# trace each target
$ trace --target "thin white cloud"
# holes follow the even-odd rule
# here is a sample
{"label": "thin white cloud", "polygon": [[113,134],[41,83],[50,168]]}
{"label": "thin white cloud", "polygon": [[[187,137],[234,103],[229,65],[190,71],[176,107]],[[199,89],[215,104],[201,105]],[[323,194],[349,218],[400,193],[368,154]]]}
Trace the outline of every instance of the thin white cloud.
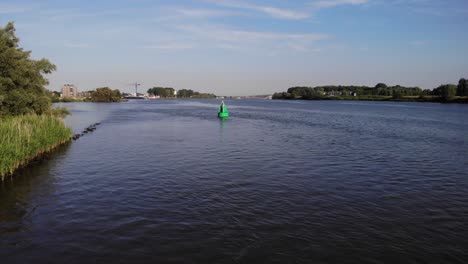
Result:
{"label": "thin white cloud", "polygon": [[33,9],[33,7],[32,6],[18,5],[14,4],[0,3],[0,14],[8,14],[21,13],[29,11]]}
{"label": "thin white cloud", "polygon": [[316,8],[328,8],[343,5],[361,5],[365,4],[369,2],[369,0],[318,0],[320,1],[315,1],[311,3],[312,6]]}
{"label": "thin white cloud", "polygon": [[[456,5],[457,1],[451,1],[429,0],[372,0],[372,4],[375,6],[381,6],[396,7],[400,8],[406,12],[409,11],[415,13],[424,15],[444,17],[465,16],[468,14],[468,8],[461,5]],[[466,1],[464,0],[460,0],[459,2]]]}
{"label": "thin white cloud", "polygon": [[274,18],[292,20],[300,20],[309,18],[310,14],[293,10],[281,8],[270,6],[259,5],[245,2],[241,1],[223,0],[205,0],[208,2],[221,6],[242,9],[251,10],[264,13]]}
{"label": "thin white cloud", "polygon": [[178,8],[174,10],[177,16],[178,15],[179,15],[187,17],[202,18],[217,17],[224,17],[231,16],[240,15],[239,13],[221,10],[211,9],[206,9],[186,8]]}
{"label": "thin white cloud", "polygon": [[305,19],[310,17],[310,15],[305,13],[289,10],[272,7],[266,6],[251,6],[251,9],[252,8],[270,15],[271,16],[275,18],[285,19],[298,20]]}
{"label": "thin white cloud", "polygon": [[260,41],[264,41],[285,40],[308,41],[313,41],[322,40],[328,38],[329,36],[325,34],[307,33],[284,33],[272,32],[254,31],[250,31],[226,28],[225,27],[207,26],[200,27],[196,26],[179,26],[180,29],[190,32],[197,35],[206,37],[207,38],[233,42]]}
{"label": "thin white cloud", "polygon": [[320,52],[323,50],[319,48],[312,48],[308,46],[310,45],[306,45],[299,43],[288,43],[287,46],[293,50],[300,52]]}
{"label": "thin white cloud", "polygon": [[327,39],[330,35],[317,33],[287,33],[279,32],[257,31],[250,31],[230,28],[222,25],[209,25],[202,25],[204,26],[185,25],[177,27],[186,38],[200,44],[199,47],[209,48],[209,47],[243,51],[256,51],[265,55],[264,51],[291,50],[307,52],[317,52],[318,50],[313,47],[315,42]]}

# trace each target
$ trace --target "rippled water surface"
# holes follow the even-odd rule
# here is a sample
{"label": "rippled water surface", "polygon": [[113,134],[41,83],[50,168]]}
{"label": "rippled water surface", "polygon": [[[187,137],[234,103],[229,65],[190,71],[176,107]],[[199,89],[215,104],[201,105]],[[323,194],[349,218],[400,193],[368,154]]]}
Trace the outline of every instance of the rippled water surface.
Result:
{"label": "rippled water surface", "polygon": [[109,104],[64,104],[74,113],[66,121],[77,133],[94,122],[102,122],[97,130],[58,150],[47,160],[20,171],[15,177],[0,184],[0,263],[468,263],[468,106],[425,103],[410,103],[238,100],[227,101],[232,118],[222,121],[216,118],[218,100],[156,100]]}

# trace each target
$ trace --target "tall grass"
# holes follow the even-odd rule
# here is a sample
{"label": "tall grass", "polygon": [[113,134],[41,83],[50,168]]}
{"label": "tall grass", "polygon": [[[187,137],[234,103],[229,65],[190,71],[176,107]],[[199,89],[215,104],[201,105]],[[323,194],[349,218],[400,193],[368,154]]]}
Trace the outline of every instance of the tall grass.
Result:
{"label": "tall grass", "polygon": [[50,151],[60,145],[70,140],[72,133],[71,129],[67,128],[61,119],[51,115],[24,115],[18,116],[0,118],[0,178],[3,180],[6,175],[11,174],[20,167],[25,165],[32,160]]}

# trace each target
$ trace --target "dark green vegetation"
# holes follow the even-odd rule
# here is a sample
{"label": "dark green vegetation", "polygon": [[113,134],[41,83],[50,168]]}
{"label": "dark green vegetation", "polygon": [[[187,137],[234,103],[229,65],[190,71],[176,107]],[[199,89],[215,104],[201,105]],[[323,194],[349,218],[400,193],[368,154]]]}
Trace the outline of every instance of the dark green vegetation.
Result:
{"label": "dark green vegetation", "polygon": [[147,93],[152,95],[159,96],[162,98],[174,98],[175,96],[175,90],[174,88],[166,87],[154,87],[147,90]]}
{"label": "dark green vegetation", "polygon": [[91,99],[86,98],[78,97],[80,98],[66,97],[61,97],[53,96],[52,95],[51,100],[53,103],[57,103],[62,102],[62,103],[77,102],[87,102]]}
{"label": "dark green vegetation", "polygon": [[277,93],[273,94],[273,99],[292,99],[315,100],[362,100],[385,101],[407,101],[430,102],[443,102],[468,103],[468,88],[466,79],[460,79],[458,86],[451,84],[442,85],[432,90],[426,89],[424,90],[418,87],[388,86],[383,83],[379,83],[375,87],[361,86],[329,86],[307,87],[293,87],[288,89],[287,92]]}
{"label": "dark green vegetation", "polygon": [[91,90],[83,93],[82,97],[61,97],[59,93],[54,91],[49,93],[50,98],[52,102],[110,102],[116,102],[127,101],[123,99],[120,90],[116,89],[112,89],[108,87],[103,87],[101,88],[96,88],[96,90]]}
{"label": "dark green vegetation", "polygon": [[177,94],[175,94],[175,89],[173,88],[158,87],[154,87],[147,90],[148,94],[159,96],[162,98],[216,98],[216,95],[212,94],[195,92],[196,91],[186,89],[182,89],[177,91]]}
{"label": "dark green vegetation", "polygon": [[25,51],[19,47],[19,40],[15,35],[15,29],[13,23],[8,23],[4,28],[0,28],[0,117],[8,115],[39,114],[44,114],[50,111],[51,103],[47,92],[43,87],[49,82],[42,75],[50,73],[56,69],[55,65],[51,64],[47,59],[33,60],[30,57],[30,51]]}
{"label": "dark green vegetation", "polygon": [[207,93],[203,93],[195,92],[192,90],[182,89],[177,92],[177,97],[180,98],[216,98],[216,95]]}
{"label": "dark green vegetation", "polygon": [[120,91],[116,89],[113,90],[108,87],[105,87],[101,88],[97,88],[96,91],[92,91],[90,92],[91,94],[90,101],[95,102],[120,102],[122,97]]}
{"label": "dark green vegetation", "polygon": [[457,87],[456,94],[459,96],[468,96],[468,80],[467,80],[463,78],[461,79],[460,79]]}
{"label": "dark green vegetation", "polygon": [[15,35],[15,29],[13,23],[8,23],[4,28],[0,28],[0,176],[3,180],[6,174],[11,174],[18,168],[48,152],[60,145],[70,140],[72,131],[66,127],[60,118],[69,112],[64,109],[51,109],[51,102],[49,94],[44,87],[48,82],[43,75],[51,72],[57,68],[46,59],[32,60],[29,51],[25,51],[19,47],[19,40]]}

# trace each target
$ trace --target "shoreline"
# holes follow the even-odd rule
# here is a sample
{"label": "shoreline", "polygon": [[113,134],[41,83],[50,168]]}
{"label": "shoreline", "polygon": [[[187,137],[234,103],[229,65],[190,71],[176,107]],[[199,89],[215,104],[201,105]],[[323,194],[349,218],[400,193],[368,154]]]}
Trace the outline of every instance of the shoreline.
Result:
{"label": "shoreline", "polygon": [[57,117],[49,115],[26,115],[7,117],[0,123],[0,152],[2,156],[0,160],[0,177],[2,181],[7,177],[12,177],[17,170],[26,166],[35,161],[40,160],[45,156],[49,154],[59,147],[70,142],[72,138],[72,130],[64,125],[63,120]]}
{"label": "shoreline", "polygon": [[440,98],[401,98],[397,99],[389,98],[371,98],[373,97],[365,98],[342,98],[324,97],[322,98],[307,99],[303,98],[274,98],[271,100],[286,100],[284,101],[293,100],[316,101],[370,101],[393,102],[409,102],[430,103],[453,104],[468,104],[468,98],[457,98],[450,100],[443,100]]}

